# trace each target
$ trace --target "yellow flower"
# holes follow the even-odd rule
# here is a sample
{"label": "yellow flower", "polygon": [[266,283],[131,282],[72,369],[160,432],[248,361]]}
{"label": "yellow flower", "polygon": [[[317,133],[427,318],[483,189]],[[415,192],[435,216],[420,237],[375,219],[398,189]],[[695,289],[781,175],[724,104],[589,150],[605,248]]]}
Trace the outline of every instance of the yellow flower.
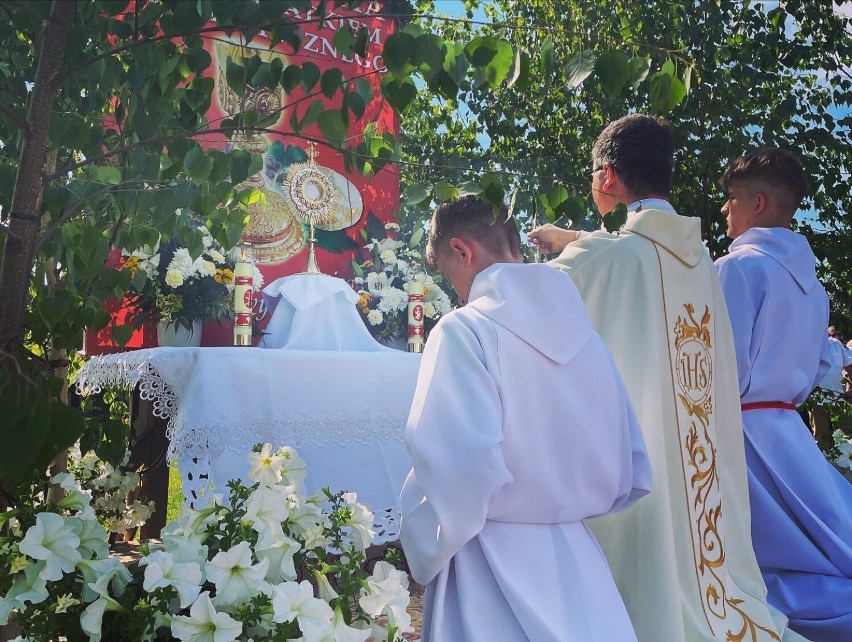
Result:
{"label": "yellow flower", "polygon": [[367,314],[369,310],[369,304],[372,298],[369,294],[365,292],[360,292],[359,299],[355,306],[364,314]]}
{"label": "yellow flower", "polygon": [[127,269],[131,271],[131,275],[134,279],[137,269],[138,269],[139,257],[135,256],[128,256],[121,269]]}
{"label": "yellow flower", "polygon": [[233,283],[234,275],[233,270],[226,268],[221,268],[216,270],[216,272],[213,278],[218,283],[227,285]]}

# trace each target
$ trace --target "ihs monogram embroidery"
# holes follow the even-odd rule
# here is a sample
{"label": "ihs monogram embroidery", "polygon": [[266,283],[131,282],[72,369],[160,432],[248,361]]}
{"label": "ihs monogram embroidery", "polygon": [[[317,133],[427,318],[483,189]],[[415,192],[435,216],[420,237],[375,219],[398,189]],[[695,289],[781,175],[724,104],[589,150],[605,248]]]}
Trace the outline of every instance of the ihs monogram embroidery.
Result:
{"label": "ihs monogram embroidery", "polygon": [[683,305],[687,315],[678,317],[674,325],[675,367],[680,405],[677,409],[682,462],[688,494],[687,509],[690,519],[694,558],[704,611],[711,629],[736,623],[737,630],[728,629],[725,633],[726,642],[736,642],[781,639],[774,631],[758,624],[746,612],[748,595],[739,591],[727,571],[722,524],[723,510],[716,463],[715,426],[712,421],[713,409],[713,357],[710,326],[711,314],[707,305],[700,320],[696,320],[692,303]]}

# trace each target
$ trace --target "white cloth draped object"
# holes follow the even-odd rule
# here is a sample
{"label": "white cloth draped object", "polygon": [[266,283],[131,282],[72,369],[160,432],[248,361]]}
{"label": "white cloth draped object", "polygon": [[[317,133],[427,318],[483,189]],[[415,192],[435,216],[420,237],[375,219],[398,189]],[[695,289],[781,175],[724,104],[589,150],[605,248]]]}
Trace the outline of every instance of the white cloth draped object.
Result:
{"label": "white cloth draped object", "polygon": [[445,316],[433,330],[427,342],[407,430],[407,443],[414,463],[401,496],[403,520],[400,537],[413,577],[427,586],[423,628],[423,641],[509,642],[534,641],[621,642],[636,639],[601,550],[582,520],[626,508],[649,491],[650,470],[640,431],[621,380],[601,339],[590,327],[577,291],[567,277],[542,265],[496,264],[478,274],[467,305]]}
{"label": "white cloth draped object", "polygon": [[641,642],[684,642],[746,640],[760,642],[802,639],[787,628],[786,618],[766,602],[766,590],[752,547],[746,469],[733,339],[725,302],[715,268],[701,241],[699,219],[678,216],[668,202],[656,200],[633,204],[620,234],[596,232],[570,245],[549,265],[568,272],[582,295],[592,323],[611,350],[637,412],[651,460],[655,483],[650,495],[628,511],[590,521],[590,526],[601,544]]}
{"label": "white cloth draped object", "polygon": [[361,319],[355,306],[359,297],[346,282],[339,278],[321,274],[298,274],[275,279],[263,289],[263,296],[271,315],[258,346],[265,348],[282,348],[294,350],[385,351],[390,349],[375,341]]}
{"label": "white cloth draped object", "polygon": [[227,480],[245,475],[247,467],[245,456],[254,443],[295,446],[308,463],[307,491],[313,492],[327,485],[333,490],[351,490],[375,512],[380,541],[396,540],[398,529],[398,494],[411,463],[402,441],[421,356],[394,350],[333,352],[314,350],[267,350],[245,347],[207,347],[203,348],[156,348],[92,358],[76,375],[77,389],[84,394],[119,385],[139,386],[141,398],[153,400],[154,413],[168,421],[169,459],[179,459],[187,500],[209,501],[212,492],[224,492]]}

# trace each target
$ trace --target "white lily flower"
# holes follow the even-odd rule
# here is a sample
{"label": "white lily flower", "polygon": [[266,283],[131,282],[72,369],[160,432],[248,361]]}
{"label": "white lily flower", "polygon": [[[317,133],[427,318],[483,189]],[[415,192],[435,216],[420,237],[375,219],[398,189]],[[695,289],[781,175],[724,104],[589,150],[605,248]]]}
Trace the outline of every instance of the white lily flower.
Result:
{"label": "white lily flower", "polygon": [[296,541],[286,536],[280,524],[275,524],[262,531],[254,548],[258,560],[268,560],[269,564],[265,579],[270,582],[277,583],[283,580],[295,580],[297,576],[293,559],[293,555],[301,549],[301,545]]}
{"label": "white lily flower", "polygon": [[279,469],[283,461],[283,456],[271,453],[271,445],[268,443],[264,443],[259,453],[252,452],[247,455],[250,466],[247,476],[252,482],[258,482],[263,485],[272,486],[277,484],[281,481],[281,477]]}
{"label": "white lily flower", "polygon": [[86,520],[95,520],[95,512],[91,505],[92,493],[90,490],[85,490],[80,487],[73,475],[66,472],[55,475],[52,479],[52,483],[56,484],[61,488],[66,491],[66,495],[57,503],[57,508],[65,510],[72,510],[79,511],[77,517]]}
{"label": "white lily flower", "polygon": [[277,623],[290,622],[296,619],[300,630],[303,635],[305,642],[321,642],[332,630],[332,624],[333,612],[330,606],[324,601],[313,596],[313,588],[308,581],[304,580],[300,583],[290,582],[283,583],[275,587],[275,594],[272,600],[273,616],[273,621]]}
{"label": "white lily flower", "polygon": [[246,510],[244,519],[252,523],[254,529],[260,533],[264,528],[283,522],[288,518],[289,512],[286,504],[290,489],[280,485],[270,486],[260,484],[250,495],[245,506]]}
{"label": "white lily flower", "polygon": [[351,515],[343,525],[349,527],[350,531],[353,535],[352,539],[355,546],[361,550],[364,550],[371,545],[374,537],[374,531],[372,530],[374,515],[365,505],[357,502],[357,493],[343,493],[343,499],[347,502]]}
{"label": "white lily flower", "polygon": [[283,461],[280,465],[281,480],[282,484],[293,486],[298,490],[302,490],[304,481],[307,475],[307,465],[304,459],[299,456],[297,450],[291,447],[286,446],[279,449],[276,454],[283,457]]}
{"label": "white lily flower", "polygon": [[190,562],[176,563],[170,553],[166,551],[157,551],[139,560],[139,566],[146,566],[143,583],[143,589],[149,592],[158,588],[173,587],[178,592],[180,603],[180,608],[186,608],[196,600],[201,590],[202,576],[200,564],[196,562]]}
{"label": "white lily flower", "polygon": [[332,631],[324,638],[322,642],[364,642],[371,636],[371,629],[367,628],[363,629],[359,628],[355,628],[346,624],[342,612],[340,608],[335,608],[332,620]]}
{"label": "white lily flower", "polygon": [[82,558],[78,549],[81,540],[71,524],[61,516],[53,513],[41,513],[36,516],[36,522],[27,532],[19,546],[19,551],[34,559],[46,561],[41,574],[42,579],[49,581],[55,581],[61,579],[63,574],[73,571],[75,566]]}
{"label": "white lily flower", "polygon": [[121,612],[126,609],[108,594],[108,586],[112,579],[110,575],[103,575],[88,586],[99,595],[98,599],[87,607],[80,618],[81,629],[89,636],[90,642],[100,642],[102,635],[102,622],[105,612],[110,611]]}
{"label": "white lily flower", "polygon": [[207,579],[216,585],[216,595],[214,599],[217,606],[222,607],[240,603],[248,600],[258,592],[258,584],[264,580],[270,560],[266,559],[252,566],[252,552],[248,542],[242,541],[227,551],[218,553],[206,564],[205,568]]}
{"label": "white lily flower", "polygon": [[132,578],[130,571],[115,557],[103,558],[105,559],[83,560],[77,564],[77,568],[81,573],[83,581],[81,596],[84,602],[90,602],[98,598],[99,594],[94,587],[99,581],[111,583],[111,587],[114,595],[121,595]]}
{"label": "white lily flower", "polygon": [[190,609],[190,616],[173,616],[171,623],[171,632],[175,637],[184,642],[232,642],[242,634],[242,624],[226,613],[217,612],[210,598],[210,593],[206,591],[201,593]]}

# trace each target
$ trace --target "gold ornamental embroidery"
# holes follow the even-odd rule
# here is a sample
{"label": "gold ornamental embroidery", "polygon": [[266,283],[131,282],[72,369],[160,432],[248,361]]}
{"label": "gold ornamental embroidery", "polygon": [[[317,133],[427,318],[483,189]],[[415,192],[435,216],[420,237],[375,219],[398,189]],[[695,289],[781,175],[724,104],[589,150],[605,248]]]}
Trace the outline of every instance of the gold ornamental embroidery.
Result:
{"label": "gold ornamental embroidery", "polygon": [[758,625],[746,612],[744,600],[734,596],[725,583],[733,584],[727,571],[723,537],[720,526],[723,510],[716,464],[713,421],[713,357],[710,326],[711,314],[707,305],[700,320],[696,319],[694,306],[690,303],[683,306],[686,314],[677,318],[674,328],[675,363],[678,391],[677,396],[686,415],[683,425],[689,425],[685,435],[681,435],[685,468],[688,472],[688,510],[691,522],[698,530],[692,529],[695,562],[704,611],[712,630],[715,622],[730,625],[729,619],[739,619],[741,623],[737,631],[730,629],[726,631],[726,642],[757,641],[761,631],[767,634],[769,639],[780,640],[779,636],[771,629]]}

